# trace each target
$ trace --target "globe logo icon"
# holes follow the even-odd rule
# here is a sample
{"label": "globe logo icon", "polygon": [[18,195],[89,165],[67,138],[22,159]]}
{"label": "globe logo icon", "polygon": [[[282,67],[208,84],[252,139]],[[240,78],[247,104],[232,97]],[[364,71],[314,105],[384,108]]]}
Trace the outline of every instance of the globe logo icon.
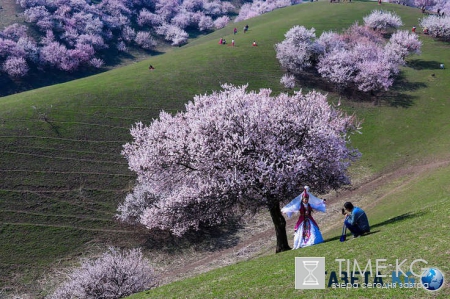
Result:
{"label": "globe logo icon", "polygon": [[425,289],[429,290],[430,291],[435,291],[439,289],[443,286],[444,281],[444,277],[442,272],[438,269],[434,268],[429,268],[422,274],[421,281]]}

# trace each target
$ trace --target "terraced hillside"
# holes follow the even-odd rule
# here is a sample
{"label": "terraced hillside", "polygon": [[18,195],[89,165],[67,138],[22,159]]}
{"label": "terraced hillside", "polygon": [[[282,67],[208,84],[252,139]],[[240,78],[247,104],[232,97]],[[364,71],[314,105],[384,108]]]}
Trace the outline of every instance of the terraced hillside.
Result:
{"label": "terraced hillside", "polygon": [[[324,30],[346,28],[379,6],[371,2],[342,3],[314,2],[279,10],[248,21],[250,32],[235,37],[236,47],[221,46],[216,43],[222,36],[231,41],[233,27],[243,28],[244,23],[230,24],[227,28],[200,38],[185,46],[147,60],[88,78],[0,98],[0,289],[38,293],[39,286],[36,282],[52,267],[63,265],[95,248],[102,250],[108,245],[127,247],[145,245],[176,260],[179,256],[172,252],[162,250],[163,244],[149,244],[149,236],[141,231],[122,225],[114,220],[116,206],[133,187],[134,178],[120,154],[122,145],[130,140],[129,129],[136,121],[150,122],[162,109],[174,112],[183,109],[183,104],[192,99],[193,95],[219,89],[221,83],[248,84],[250,89],[271,87],[275,93],[284,91],[279,83],[282,72],[275,57],[274,44],[282,40],[286,31],[296,24],[315,27],[319,35]],[[354,137],[353,142],[363,154],[362,160],[352,169],[356,184],[387,171],[432,160],[447,160],[450,146],[450,126],[448,122],[450,109],[449,76],[446,71],[437,69],[438,62],[450,65],[450,53],[448,44],[421,36],[424,43],[422,56],[411,57],[392,93],[377,100],[378,106],[373,106],[373,99],[342,99],[344,109],[355,113],[364,120],[363,134]],[[396,10],[402,18],[406,29],[416,24],[421,14],[416,9],[383,3],[383,8]],[[439,193],[429,195],[448,200],[448,190],[439,185]],[[337,101],[339,96],[330,91],[330,100]],[[195,253],[196,249],[183,243],[187,250]],[[258,41],[259,47],[251,47],[252,40]],[[304,89],[319,87],[302,84]],[[147,70],[150,63],[156,68],[152,71]],[[244,236],[235,242],[246,241]],[[399,205],[398,215],[403,214]]]}

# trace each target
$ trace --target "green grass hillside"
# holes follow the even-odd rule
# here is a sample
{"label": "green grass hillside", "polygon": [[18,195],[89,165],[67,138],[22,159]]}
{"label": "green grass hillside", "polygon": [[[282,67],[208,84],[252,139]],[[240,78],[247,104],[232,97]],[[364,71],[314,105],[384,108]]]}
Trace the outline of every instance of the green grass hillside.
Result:
{"label": "green grass hillside", "polygon": [[[425,260],[430,267],[436,267],[448,275],[450,268],[448,261],[450,242],[448,238],[450,207],[448,202],[450,190],[447,183],[450,178],[450,169],[447,162],[447,168],[425,173],[417,180],[403,180],[399,183],[403,188],[377,201],[377,206],[367,210],[371,223],[371,234],[357,239],[350,239],[343,243],[339,242],[340,231],[336,230],[324,235],[325,243],[309,247],[255,259],[222,268],[129,297],[131,299],[158,298],[179,298],[181,293],[184,298],[307,298],[450,298],[450,282],[445,281],[446,287],[434,293],[420,288],[358,288],[346,289],[327,287],[323,290],[296,290],[294,286],[295,282],[295,257],[325,257],[326,283],[330,281],[331,272],[339,272],[339,264],[336,259],[351,260],[350,272],[356,260],[362,271],[370,258],[373,271],[375,271],[376,259],[386,259],[379,265],[387,265],[380,274],[389,276],[376,283],[392,283],[391,272],[395,270],[396,258],[399,264],[406,259],[401,268],[406,274],[412,261],[419,259]],[[413,268],[414,273],[420,273],[420,268],[425,267],[425,263],[419,262]],[[354,282],[362,284],[366,282],[363,277],[356,275],[359,280]],[[367,282],[374,283],[375,277],[368,277]],[[337,283],[344,283],[338,277]],[[429,196],[435,192],[436,196]],[[346,261],[343,267],[345,272]],[[392,263],[394,267],[387,266]]]}
{"label": "green grass hillside", "polygon": [[[13,289],[19,284],[28,290],[35,288],[35,281],[53,265],[81,254],[90,246],[101,244],[124,246],[137,246],[145,243],[145,235],[114,221],[115,208],[134,184],[134,177],[120,153],[122,145],[130,140],[129,129],[137,121],[150,122],[162,109],[175,112],[184,108],[184,104],[195,95],[219,89],[221,83],[248,84],[250,89],[272,88],[275,94],[284,90],[279,83],[282,72],[275,57],[274,44],[284,39],[284,33],[295,24],[316,28],[318,36],[324,30],[339,30],[347,27],[379,7],[376,3],[366,2],[331,4],[327,2],[315,2],[282,9],[223,29],[193,41],[188,45],[129,66],[75,81],[0,98],[0,288]],[[362,160],[351,169],[356,180],[361,180],[405,166],[448,160],[450,144],[450,91],[448,71],[436,68],[440,62],[450,66],[450,45],[422,36],[423,55],[411,57],[391,95],[381,99],[380,105],[374,106],[371,100],[342,99],[344,108],[364,119],[362,135],[354,135],[353,143],[363,154]],[[448,189],[449,167],[447,163],[436,172],[430,173],[430,178],[418,178],[411,187],[417,188],[417,193],[405,192],[386,200],[386,204],[373,207],[374,223],[382,223],[391,217],[398,217],[409,212],[418,216],[379,227],[384,231],[392,228],[392,234],[377,233],[370,236],[370,242],[355,241],[367,253],[370,246],[408,250],[409,257],[419,255],[433,244],[423,239],[413,239],[412,224],[436,222],[443,217],[448,221]],[[329,242],[317,247],[270,257],[264,261],[273,264],[283,256],[285,268],[272,271],[284,277],[286,292],[293,292],[291,274],[281,274],[293,267],[292,258],[297,254],[330,256],[337,249],[336,256],[345,252],[345,247],[336,248],[337,242]],[[397,5],[383,4],[383,8],[395,11],[401,16],[407,30],[418,23],[419,10]],[[236,47],[217,45],[221,36],[231,42],[233,27],[242,28],[245,23],[251,27],[245,35],[241,32],[235,37]],[[433,262],[449,257],[448,249],[439,243],[440,255],[428,254],[421,257]],[[395,231],[408,231],[412,244],[411,249],[403,243],[399,244]],[[259,260],[225,269],[224,275],[236,267],[250,267],[246,271],[263,260]],[[265,290],[246,282],[248,294]],[[443,228],[437,230],[437,239],[448,239]],[[421,194],[419,186],[430,183],[427,193]],[[428,204],[414,204],[425,194]],[[276,283],[267,280],[264,285],[276,287]],[[330,99],[337,101],[338,95],[330,93]],[[252,40],[258,41],[259,47],[251,47]],[[147,69],[150,63],[156,68],[152,71]]]}

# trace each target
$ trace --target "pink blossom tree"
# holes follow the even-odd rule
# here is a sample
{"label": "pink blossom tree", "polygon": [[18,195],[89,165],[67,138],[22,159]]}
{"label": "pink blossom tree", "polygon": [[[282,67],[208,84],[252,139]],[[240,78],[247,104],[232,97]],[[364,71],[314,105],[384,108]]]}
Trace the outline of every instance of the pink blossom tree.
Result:
{"label": "pink blossom tree", "polygon": [[160,26],[156,28],[156,33],[160,35],[164,35],[166,40],[171,41],[173,46],[180,46],[186,43],[187,43],[188,38],[189,36],[187,32],[183,30],[176,26],[169,24],[165,23]]}
{"label": "pink blossom tree", "polygon": [[391,28],[396,29],[403,25],[401,19],[395,12],[380,10],[374,10],[368,15],[363,18],[365,26],[366,26],[375,30],[384,31]]}
{"label": "pink blossom tree", "polygon": [[390,57],[398,56],[398,60],[397,60],[399,64],[404,64],[405,59],[408,55],[417,54],[421,54],[421,48],[422,44],[417,35],[411,32],[405,30],[401,30],[392,34],[392,35],[385,47],[386,52],[392,51],[393,52]]}
{"label": "pink blossom tree", "polygon": [[450,15],[450,2],[447,0],[438,0],[434,2],[436,3],[429,9],[435,12],[439,12],[441,15],[442,13],[445,15]]}
{"label": "pink blossom tree", "polygon": [[156,42],[154,38],[151,36],[150,32],[140,31],[136,34],[135,42],[144,49],[148,49],[147,50],[154,48],[156,46]]}
{"label": "pink blossom tree", "polygon": [[143,8],[139,13],[137,21],[140,26],[147,26],[145,25],[157,26],[161,25],[164,21],[163,17],[157,14],[153,13],[147,9]]}
{"label": "pink blossom tree", "polygon": [[174,115],[164,112],[148,126],[139,123],[130,130],[134,141],[125,145],[122,153],[128,161],[129,168],[137,174],[137,188],[118,209],[122,213],[117,217],[132,222],[138,221],[150,229],[156,228],[169,230],[176,235],[181,235],[192,229],[196,230],[202,225],[218,225],[231,217],[268,209],[274,224],[277,240],[276,253],[290,249],[287,240],[285,220],[279,206],[297,195],[305,183],[321,193],[350,183],[346,171],[351,162],[359,156],[359,152],[348,147],[350,133],[359,130],[359,124],[353,116],[348,116],[328,104],[325,95],[315,92],[306,94],[296,93],[292,96],[283,94],[273,97],[269,89],[247,92],[247,86],[238,87],[223,84],[223,91],[197,97],[186,105],[186,111]]}
{"label": "pink blossom tree", "polygon": [[323,32],[319,39],[315,38],[314,29],[309,30],[303,27],[295,26],[286,33],[286,39],[276,45],[277,57],[282,67],[292,74],[300,74],[306,71],[310,71],[310,75],[314,75],[314,68],[324,78],[335,85],[338,91],[348,87],[355,88],[364,92],[374,93],[380,90],[388,90],[392,85],[401,65],[405,65],[405,59],[407,55],[420,53],[421,43],[416,35],[405,31],[394,32],[388,41],[382,37],[380,30],[374,30],[366,26],[361,26],[355,23],[341,34],[333,32]]}
{"label": "pink blossom tree", "polygon": [[213,27],[214,29],[214,24],[212,18],[209,16],[203,15],[205,16],[200,17],[198,24],[198,27],[200,31],[207,31],[212,29]]}
{"label": "pink blossom tree", "polygon": [[433,15],[432,15],[425,17],[420,20],[420,26],[423,28],[427,28],[430,35],[436,38],[440,38],[445,40],[449,40],[450,38],[450,16],[448,15],[441,17]]}
{"label": "pink blossom tree", "polygon": [[108,252],[104,253],[101,257],[93,260],[87,260],[83,261],[81,267],[75,269],[67,275],[68,277],[67,281],[58,287],[48,299],[65,299],[78,298],[82,299],[97,298],[113,299],[126,297],[134,293],[140,292],[153,287],[157,286],[157,279],[152,268],[139,249],[133,249],[126,252],[111,247]]}
{"label": "pink blossom tree", "polygon": [[16,23],[8,26],[1,32],[0,36],[4,35],[2,36],[5,38],[12,39],[10,40],[18,41],[20,38],[27,37],[27,27],[23,25],[20,25]]}
{"label": "pink blossom tree", "polygon": [[302,3],[302,1],[300,0],[255,0],[250,3],[246,3],[242,5],[239,11],[239,15],[236,17],[235,22],[244,20],[249,19],[274,10],[278,8],[286,7],[292,5]]}
{"label": "pink blossom tree", "polygon": [[183,10],[181,10],[176,16],[172,18],[171,23],[172,24],[180,28],[180,29],[184,29],[190,26],[194,22],[193,18],[193,14],[194,13]]}
{"label": "pink blossom tree", "polygon": [[293,89],[295,86],[295,79],[294,75],[284,74],[280,80],[280,83],[286,88]]}
{"label": "pink blossom tree", "polygon": [[343,50],[347,48],[348,46],[347,44],[342,37],[338,33],[331,31],[326,31],[321,34],[321,35],[316,41],[318,45],[322,50],[324,54],[329,53],[335,50]]}
{"label": "pink blossom tree", "polygon": [[359,44],[367,43],[378,44],[382,44],[386,42],[381,32],[377,30],[374,30],[366,26],[361,26],[356,22],[344,31],[340,38],[347,44],[346,48],[351,48]]}
{"label": "pink blossom tree", "polygon": [[220,29],[225,27],[230,21],[230,18],[227,16],[223,16],[218,18],[214,21],[214,26],[216,29]]}
{"label": "pink blossom tree", "polygon": [[374,93],[375,91],[384,90],[388,90],[392,85],[394,81],[395,75],[397,75],[399,71],[399,64],[391,60],[387,57],[383,47],[364,44],[362,45],[358,45],[353,51],[354,55],[357,55],[357,59],[356,64],[357,72],[354,78],[354,82],[360,91]]}
{"label": "pink blossom tree", "polygon": [[420,8],[424,7],[425,8],[429,8],[435,5],[436,3],[436,1],[434,0],[414,0],[414,4],[415,6]]}
{"label": "pink blossom tree", "polygon": [[29,68],[26,61],[23,57],[13,57],[13,56],[7,58],[2,67],[3,71],[13,78],[18,78],[23,77],[28,73],[29,69]]}
{"label": "pink blossom tree", "polygon": [[354,81],[355,76],[357,72],[356,62],[356,58],[353,51],[342,49],[335,49],[325,55],[320,60],[317,65],[317,69],[319,73],[322,77],[335,84],[338,90],[340,90],[346,87]]}
{"label": "pink blossom tree", "polygon": [[315,28],[307,29],[303,26],[297,26],[292,27],[285,35],[285,38],[282,42],[275,45],[276,52],[276,56],[283,68],[292,73],[297,74],[307,68],[313,66],[316,59],[323,50],[315,41]]}
{"label": "pink blossom tree", "polygon": [[[228,14],[235,10],[235,6],[227,1],[211,0],[107,0],[97,1],[75,0],[16,0],[24,10],[25,21],[32,24],[34,28],[41,32],[40,38],[35,45],[37,52],[33,50],[31,43],[27,42],[27,53],[17,53],[25,44],[22,39],[21,47],[16,47],[15,53],[3,52],[5,41],[0,49],[0,56],[12,55],[16,57],[24,57],[28,63],[38,64],[36,69],[53,68],[70,71],[85,65],[92,65],[88,63],[92,58],[83,61],[77,58],[79,54],[76,48],[78,44],[88,44],[92,46],[96,55],[111,47],[116,48],[123,52],[128,50],[128,47],[140,47],[146,49],[152,48],[156,42],[146,32],[156,32],[177,47],[188,42],[189,34],[183,29],[206,31],[224,27],[229,19]],[[0,38],[17,42],[20,38],[31,40],[26,34],[26,26],[15,24],[4,29],[0,34]],[[63,52],[62,47],[66,49],[67,57],[61,57],[55,60],[57,54],[53,55],[48,50],[51,43],[56,43],[60,45],[57,55]],[[41,59],[37,59],[37,53],[42,51]],[[3,58],[0,63],[5,63]]]}

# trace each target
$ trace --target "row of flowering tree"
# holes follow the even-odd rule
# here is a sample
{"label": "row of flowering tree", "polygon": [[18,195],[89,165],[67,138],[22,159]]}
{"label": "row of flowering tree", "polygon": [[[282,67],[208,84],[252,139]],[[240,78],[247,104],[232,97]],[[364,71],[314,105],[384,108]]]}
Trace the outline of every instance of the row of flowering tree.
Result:
{"label": "row of flowering tree", "polygon": [[[317,39],[314,28],[308,29],[303,26],[295,26],[286,33],[283,41],[275,46],[276,50],[276,56],[282,66],[288,73],[296,75],[306,72],[315,72],[327,81],[331,82],[340,90],[350,87],[365,92],[375,92],[381,90],[388,90],[392,85],[396,76],[399,72],[400,66],[404,65],[406,56],[413,53],[420,53],[421,44],[416,34],[405,31],[397,31],[391,35],[390,39],[386,40],[383,36],[388,30],[397,28],[402,25],[400,18],[393,13],[375,10],[371,15],[364,18],[365,25],[360,25],[356,23],[340,34],[332,31],[324,32]],[[281,80],[286,83],[286,76]]]}
{"label": "row of flowering tree", "polygon": [[437,38],[444,40],[450,40],[450,13],[449,15],[443,16],[431,15],[423,18],[420,22],[420,26],[427,29],[429,34],[434,37]]}
{"label": "row of flowering tree", "polygon": [[246,86],[223,85],[223,91],[197,97],[186,105],[186,111],[174,115],[164,112],[149,125],[138,123],[131,131],[134,141],[124,146],[123,154],[128,161],[129,168],[137,174],[137,185],[118,208],[118,218],[126,222],[143,225],[149,229],[169,230],[176,235],[181,235],[190,230],[197,230],[203,226],[213,226],[225,222],[232,217],[249,215],[263,209],[268,210],[273,222],[277,239],[276,252],[289,250],[284,218],[279,206],[297,195],[306,183],[320,193],[351,183],[346,171],[352,161],[359,157],[359,152],[349,146],[349,135],[361,128],[354,116],[349,116],[329,105],[325,95],[315,92],[304,94],[298,92],[291,96],[284,94],[272,97],[270,89],[262,89],[258,92],[246,90]]}
{"label": "row of flowering tree", "polygon": [[186,43],[189,36],[186,30],[190,29],[202,31],[206,31],[224,27],[229,21],[228,14],[236,9],[230,2],[215,0],[138,0],[134,1],[126,0],[81,1],[73,0],[57,0],[53,1],[35,0],[19,0],[18,2],[24,9],[25,21],[33,26],[40,34],[42,38],[37,40],[27,33],[27,26],[16,24],[9,26],[0,32],[0,73],[4,72],[12,77],[21,77],[26,75],[31,66],[39,68],[54,68],[66,71],[74,71],[84,66],[101,68],[103,62],[99,53],[106,49],[115,49],[122,52],[127,52],[130,47],[139,47],[145,49],[153,49],[159,36],[176,46]]}
{"label": "row of flowering tree", "polygon": [[253,0],[255,1],[243,4],[239,11],[239,15],[236,17],[235,22],[245,20],[267,13],[276,9],[293,5],[302,3],[302,0]]}
{"label": "row of flowering tree", "polygon": [[450,14],[450,4],[449,0],[389,0],[390,3],[395,3],[404,5],[412,7],[416,7],[420,9],[424,12],[430,12],[441,15],[442,15],[443,12],[445,16]]}

